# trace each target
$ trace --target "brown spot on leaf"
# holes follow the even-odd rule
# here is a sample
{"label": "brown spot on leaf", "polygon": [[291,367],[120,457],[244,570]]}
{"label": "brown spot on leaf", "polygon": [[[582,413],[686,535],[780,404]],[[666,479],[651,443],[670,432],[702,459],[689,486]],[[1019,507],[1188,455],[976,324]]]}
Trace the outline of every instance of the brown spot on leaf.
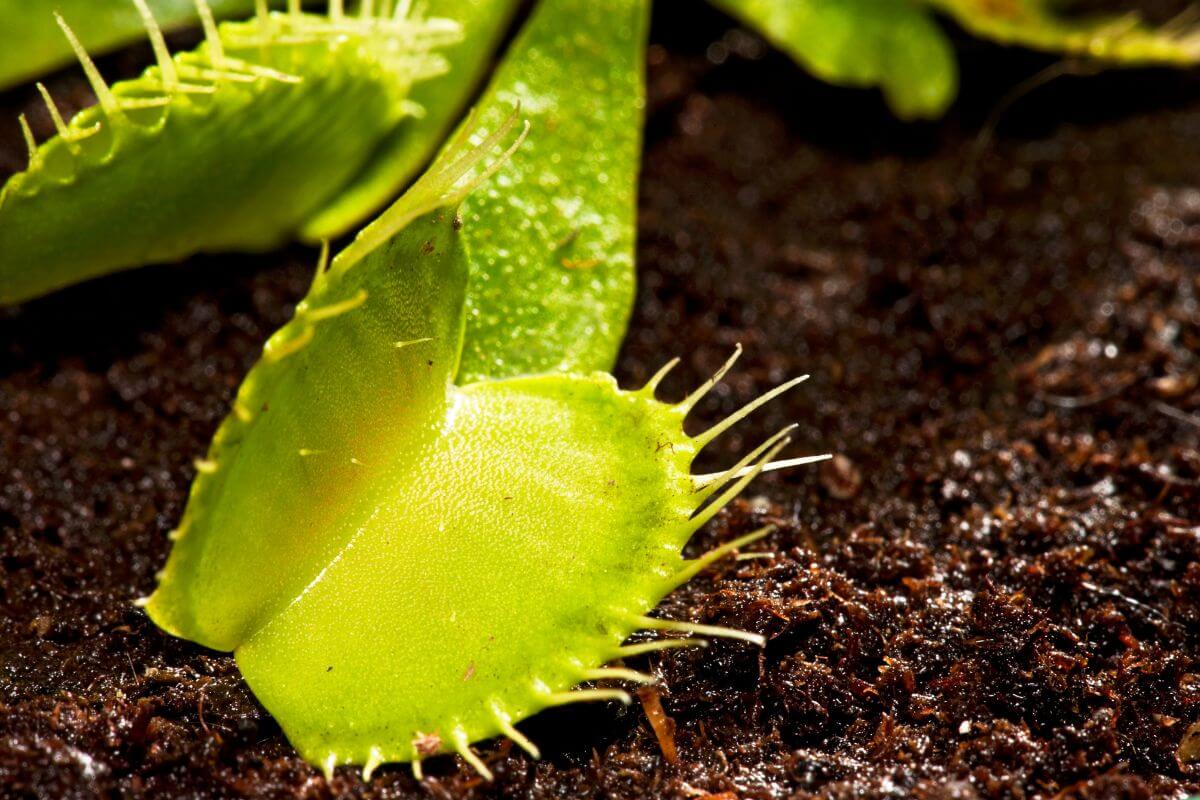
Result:
{"label": "brown spot on leaf", "polygon": [[414,748],[418,754],[424,757],[437,754],[441,750],[442,741],[438,733],[426,733],[418,732],[416,737],[412,743]]}

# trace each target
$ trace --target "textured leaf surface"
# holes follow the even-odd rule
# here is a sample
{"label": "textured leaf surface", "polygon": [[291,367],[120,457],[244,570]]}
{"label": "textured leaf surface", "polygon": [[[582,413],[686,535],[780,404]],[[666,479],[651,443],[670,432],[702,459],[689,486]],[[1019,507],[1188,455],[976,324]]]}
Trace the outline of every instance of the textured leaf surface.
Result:
{"label": "textured leaf surface", "polygon": [[[233,650],[297,595],[335,558],[374,511],[388,477],[409,475],[419,454],[436,439],[447,410],[445,388],[455,370],[460,346],[467,273],[449,212],[420,220],[353,269],[334,269],[319,279],[292,321],[271,338],[263,357],[239,390],[236,408],[215,437],[207,462],[219,468],[197,477],[162,586],[149,609],[157,622],[169,631],[217,649]],[[342,313],[322,320],[329,308]]]}
{"label": "textured leaf surface", "polygon": [[311,760],[362,763],[372,758],[402,762],[422,757],[416,743],[430,733],[442,740],[437,751],[454,750],[456,736],[470,742],[502,733],[497,714],[519,720],[545,707],[618,652],[618,647],[670,587],[669,576],[683,567],[679,550],[690,534],[691,483],[680,415],[646,397],[621,393],[609,377],[545,376],[451,387],[441,435],[400,470],[364,489],[377,505],[369,525],[360,527],[320,578],[237,650],[238,664],[263,703],[278,717],[295,746]]}
{"label": "textured leaf surface", "polygon": [[[680,551],[692,533],[755,475],[741,470],[774,454],[765,444],[716,481],[699,481],[689,473],[690,462],[709,437],[685,436],[682,423],[696,396],[672,406],[656,401],[652,385],[638,392],[622,392],[610,376],[548,375],[455,385],[451,381],[462,332],[469,264],[463,244],[470,225],[444,211],[420,218],[363,256],[352,245],[317,280],[293,322],[272,337],[200,470],[174,550],[147,611],[166,630],[219,649],[233,649],[248,683],[306,758],[325,767],[413,760],[448,751],[474,760],[469,743],[501,733],[520,737],[511,725],[548,706],[588,699],[626,698],[621,690],[568,691],[579,682],[605,678],[601,665],[625,655],[621,642],[642,627],[668,627],[703,633],[729,632],[644,618],[663,596],[708,561],[684,562]],[[722,495],[695,517],[693,512],[724,486]],[[359,241],[376,241],[371,229]]]}
{"label": "textured leaf surface", "polygon": [[540,4],[511,48],[481,101],[475,123],[492,130],[519,103],[534,133],[485,190],[468,197],[461,211],[467,222],[464,245],[472,265],[472,283],[468,298],[467,332],[459,382],[558,371],[608,370],[614,361],[630,314],[634,290],[634,247],[637,185],[644,104],[644,53],[648,22],[648,0],[551,0]]}
{"label": "textured leaf surface", "polygon": [[304,226],[300,236],[310,242],[337,238],[349,232],[391,202],[431,159],[442,146],[446,133],[452,128],[492,62],[498,42],[507,29],[520,0],[430,0],[423,5],[426,16],[453,19],[462,29],[462,39],[440,51],[452,67],[447,73],[415,86],[410,99],[422,108],[420,115],[407,118],[382,145],[359,175]]}
{"label": "textured leaf surface", "polygon": [[[226,60],[218,73],[210,43],[170,60],[182,80],[202,88],[172,90],[159,65],[140,78],[113,86],[113,100],[80,112],[64,133],[39,146],[27,171],[13,176],[0,193],[0,302],[16,302],[91,277],[145,264],[176,260],[200,251],[265,250],[287,241],[301,223],[349,181],[407,113],[406,99],[413,80],[442,71],[444,64],[428,51],[437,36],[421,24],[366,20],[334,24],[323,16],[274,14],[265,27],[258,21],[222,24],[219,30]],[[148,99],[165,106],[134,108]]]}
{"label": "textured leaf surface", "polygon": [[[51,11],[57,10],[69,20],[86,48],[93,54],[103,53],[145,37],[145,30],[137,9],[131,0],[57,0],[52,3],[39,0],[0,0],[0,90],[74,62],[74,54],[55,22]],[[194,0],[146,0],[148,5],[164,29],[168,30],[194,23],[198,17]],[[254,7],[254,0],[208,0],[213,13],[219,17],[249,16]]]}
{"label": "textured leaf surface", "polygon": [[711,0],[717,6],[763,32],[769,40],[822,80],[851,87],[880,87],[897,116],[907,119],[941,116],[957,91],[957,68],[952,47],[939,27],[920,6],[911,0]]}

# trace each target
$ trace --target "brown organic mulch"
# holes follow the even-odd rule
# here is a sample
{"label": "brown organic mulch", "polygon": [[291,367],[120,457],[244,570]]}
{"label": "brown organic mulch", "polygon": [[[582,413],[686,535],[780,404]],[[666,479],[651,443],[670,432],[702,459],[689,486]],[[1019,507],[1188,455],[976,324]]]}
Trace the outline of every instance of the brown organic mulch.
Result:
{"label": "brown organic mulch", "polygon": [[[785,422],[800,422],[793,453],[835,451],[835,462],[762,479],[694,543],[695,553],[768,522],[778,531],[670,596],[661,613],[766,634],[766,650],[731,641],[631,660],[658,675],[659,728],[678,753],[669,764],[642,705],[559,708],[524,726],[547,753],[536,763],[505,743],[482,747],[498,781],[488,786],[452,758],[430,762],[424,788],[402,767],[382,768],[369,786],[347,768],[330,784],[297,757],[224,656],[163,635],[129,603],[152,588],[199,457],[261,346],[305,290],[316,257],[299,249],[267,257],[214,257],[107,278],[0,314],[0,796],[519,798],[1180,798],[1200,787],[1200,82],[1196,74],[1147,71],[1061,79],[1014,101],[993,128],[992,112],[1010,89],[1053,60],[965,41],[963,99],[944,122],[907,126],[892,121],[874,94],[823,87],[716,13],[661,3],[656,14],[640,232],[640,296],[617,375],[634,386],[676,353],[685,359],[664,390],[676,397],[711,373],[739,341],[747,352],[731,379],[696,412],[697,429],[793,374],[812,373],[811,381],[723,439],[701,466],[715,469]],[[0,178],[24,165],[15,114],[37,100],[27,88],[0,97]],[[87,101],[81,79],[69,72],[50,81],[63,103]],[[146,52],[109,58],[108,69],[136,66]]]}

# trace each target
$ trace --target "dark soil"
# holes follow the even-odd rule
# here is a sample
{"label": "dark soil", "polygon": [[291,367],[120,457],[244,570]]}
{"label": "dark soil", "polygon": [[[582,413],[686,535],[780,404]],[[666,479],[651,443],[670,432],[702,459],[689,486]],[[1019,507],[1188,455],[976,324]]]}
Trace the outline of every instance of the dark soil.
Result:
{"label": "dark soil", "polygon": [[[453,759],[439,759],[421,788],[404,768],[383,768],[369,786],[347,768],[329,784],[295,755],[226,657],[162,635],[129,602],[152,588],[194,469],[242,376],[306,287],[315,256],[299,250],[266,258],[210,258],[103,280],[0,314],[0,794],[51,798],[106,796],[673,798],[1177,798],[1200,788],[1200,97],[1198,76],[1155,71],[1060,79],[1011,104],[993,131],[988,120],[1009,91],[1052,61],[964,41],[964,99],[944,123],[904,127],[890,120],[875,94],[824,88],[714,13],[662,2],[656,21],[641,227],[641,294],[618,376],[635,385],[674,353],[686,360],[666,388],[677,395],[709,374],[739,341],[748,351],[733,379],[696,414],[703,425],[792,374],[812,372],[811,382],[725,439],[706,466],[718,466],[786,420],[800,422],[796,452],[834,451],[836,462],[765,479],[694,544],[697,551],[768,521],[779,527],[751,560],[728,561],[671,596],[663,613],[767,634],[766,651],[735,643],[645,657],[634,664],[662,676],[659,697],[673,724],[677,763],[668,763],[641,707],[575,707],[544,715],[525,726],[548,753],[536,764],[504,743],[483,747],[499,780],[487,786]],[[0,174],[24,164],[14,111],[34,107],[35,93],[23,89],[0,100]],[[59,97],[87,100],[76,76],[51,82]],[[108,60],[112,70],[146,57],[141,52]]]}

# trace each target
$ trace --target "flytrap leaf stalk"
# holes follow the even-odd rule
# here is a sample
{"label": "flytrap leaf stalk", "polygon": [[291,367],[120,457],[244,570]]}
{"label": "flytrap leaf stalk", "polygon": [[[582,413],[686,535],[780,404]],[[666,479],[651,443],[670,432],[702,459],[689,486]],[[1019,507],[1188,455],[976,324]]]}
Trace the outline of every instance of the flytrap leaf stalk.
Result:
{"label": "flytrap leaf stalk", "polygon": [[[416,19],[402,6],[366,3],[352,16],[334,1],[327,15],[306,14],[294,0],[286,13],[270,13],[262,2],[253,20],[217,25],[205,0],[198,0],[206,41],[194,51],[172,55],[145,0],[131,0],[148,29],[158,63],[136,79],[108,86],[64,17],[57,17],[64,36],[73,46],[99,101],[66,124],[46,91],[42,90],[59,135],[38,146],[23,119],[30,150],[30,169],[12,177],[0,192],[0,303],[18,302],[85,279],[149,263],[173,261],[198,252],[267,250],[286,242],[365,170],[371,170],[382,146],[392,146],[404,121],[425,111],[410,98],[413,86],[448,70],[438,49],[461,41],[461,26],[445,18]],[[395,192],[412,162],[429,154],[430,144],[394,158],[373,185],[392,178]],[[469,86],[459,82],[441,102],[431,124],[444,128]],[[373,212],[373,196],[357,202],[339,202],[342,222]],[[501,23],[472,20],[472,32],[490,42]],[[504,0],[492,9],[512,7]]]}
{"label": "flytrap leaf stalk", "polygon": [[[691,561],[680,554],[688,539],[760,473],[818,459],[774,460],[789,441],[790,427],[776,433],[727,470],[707,476],[690,473],[696,453],[757,408],[805,379],[790,380],[697,437],[684,433],[683,419],[732,366],[736,355],[709,381],[678,403],[661,402],[655,392],[673,362],[637,391],[622,390],[610,376],[578,365],[610,361],[610,342],[580,350],[572,337],[612,316],[614,331],[623,329],[629,285],[648,0],[542,0],[478,109],[419,182],[329,263],[324,259],[293,320],[270,338],[203,460],[156,592],[141,604],[165,631],[234,654],[248,683],[303,756],[329,773],[340,764],[361,765],[367,777],[383,762],[409,762],[419,778],[423,758],[455,752],[487,779],[492,775],[471,744],[500,734],[538,755],[516,724],[548,706],[599,700],[630,701],[623,684],[653,679],[611,662],[661,648],[702,646],[707,636],[764,644],[758,634],[648,615],[661,598],[713,562],[767,533],[760,530]],[[529,279],[539,269],[557,276],[539,311],[535,292],[489,294],[477,287]],[[604,80],[608,92],[584,93],[560,85],[566,65]],[[613,276],[572,283],[576,258],[596,258]],[[517,93],[537,131],[526,141],[511,100]],[[471,340],[498,346],[500,362],[472,359]],[[659,631],[662,637],[636,646],[623,643],[639,630]],[[545,336],[551,344],[523,353],[532,335]]]}

